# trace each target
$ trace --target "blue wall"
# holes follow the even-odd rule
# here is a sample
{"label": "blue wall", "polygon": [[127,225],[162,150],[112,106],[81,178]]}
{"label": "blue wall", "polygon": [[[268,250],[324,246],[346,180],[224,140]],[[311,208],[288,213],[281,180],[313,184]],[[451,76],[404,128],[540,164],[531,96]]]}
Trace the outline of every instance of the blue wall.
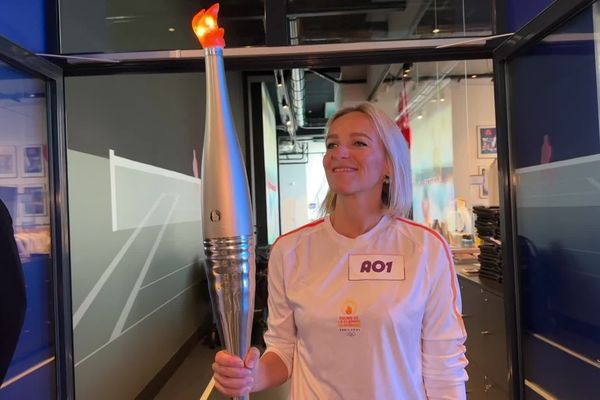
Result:
{"label": "blue wall", "polygon": [[36,52],[46,52],[48,47],[46,29],[46,10],[47,0],[1,0],[0,13],[0,35],[21,46],[29,50]]}
{"label": "blue wall", "polygon": [[553,0],[506,0],[506,21],[507,25],[506,29],[510,32],[516,32],[553,2]]}

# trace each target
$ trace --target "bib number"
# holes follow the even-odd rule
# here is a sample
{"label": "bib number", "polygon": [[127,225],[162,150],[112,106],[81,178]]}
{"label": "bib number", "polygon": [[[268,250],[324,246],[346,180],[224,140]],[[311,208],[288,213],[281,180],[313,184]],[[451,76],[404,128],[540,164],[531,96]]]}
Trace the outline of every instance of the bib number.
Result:
{"label": "bib number", "polygon": [[392,280],[396,281],[405,279],[405,272],[404,257],[399,255],[349,255],[349,280]]}

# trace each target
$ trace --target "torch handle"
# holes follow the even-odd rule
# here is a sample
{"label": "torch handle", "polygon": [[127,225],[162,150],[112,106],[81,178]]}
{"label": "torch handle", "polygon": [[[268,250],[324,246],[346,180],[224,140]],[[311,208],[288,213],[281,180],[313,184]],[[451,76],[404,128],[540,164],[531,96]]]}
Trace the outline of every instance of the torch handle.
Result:
{"label": "torch handle", "polygon": [[[244,359],[249,348],[254,310],[255,282],[255,260],[253,236],[240,236],[228,238],[208,239],[204,240],[209,288],[211,296],[213,311],[217,318],[217,325],[221,339],[227,351]],[[248,400],[248,396],[234,398],[242,400]]]}

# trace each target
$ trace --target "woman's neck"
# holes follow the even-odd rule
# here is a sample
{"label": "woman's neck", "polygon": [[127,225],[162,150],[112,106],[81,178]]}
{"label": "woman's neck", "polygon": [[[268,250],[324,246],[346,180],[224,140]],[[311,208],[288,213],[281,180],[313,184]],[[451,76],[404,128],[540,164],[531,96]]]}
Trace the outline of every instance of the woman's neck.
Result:
{"label": "woman's neck", "polygon": [[355,238],[367,232],[377,225],[384,213],[381,206],[374,207],[367,204],[358,204],[361,202],[352,201],[348,199],[341,200],[339,197],[336,201],[335,209],[330,216],[330,220],[334,229],[342,235],[351,238]]}

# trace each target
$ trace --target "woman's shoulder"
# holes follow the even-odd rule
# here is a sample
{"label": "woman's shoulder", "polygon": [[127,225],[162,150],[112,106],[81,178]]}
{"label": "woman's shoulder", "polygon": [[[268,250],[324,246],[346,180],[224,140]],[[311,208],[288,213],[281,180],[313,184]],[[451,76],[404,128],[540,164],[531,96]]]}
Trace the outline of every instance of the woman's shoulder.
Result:
{"label": "woman's shoulder", "polygon": [[278,237],[272,246],[272,249],[278,248],[279,249],[289,249],[297,244],[302,238],[308,236],[321,230],[323,224],[325,220],[323,217],[314,221],[308,223],[286,233]]}
{"label": "woman's shoulder", "polygon": [[414,240],[424,245],[426,244],[436,246],[447,247],[447,242],[440,233],[427,226],[406,218],[395,216],[393,218],[395,228],[400,230],[405,234],[409,236]]}

